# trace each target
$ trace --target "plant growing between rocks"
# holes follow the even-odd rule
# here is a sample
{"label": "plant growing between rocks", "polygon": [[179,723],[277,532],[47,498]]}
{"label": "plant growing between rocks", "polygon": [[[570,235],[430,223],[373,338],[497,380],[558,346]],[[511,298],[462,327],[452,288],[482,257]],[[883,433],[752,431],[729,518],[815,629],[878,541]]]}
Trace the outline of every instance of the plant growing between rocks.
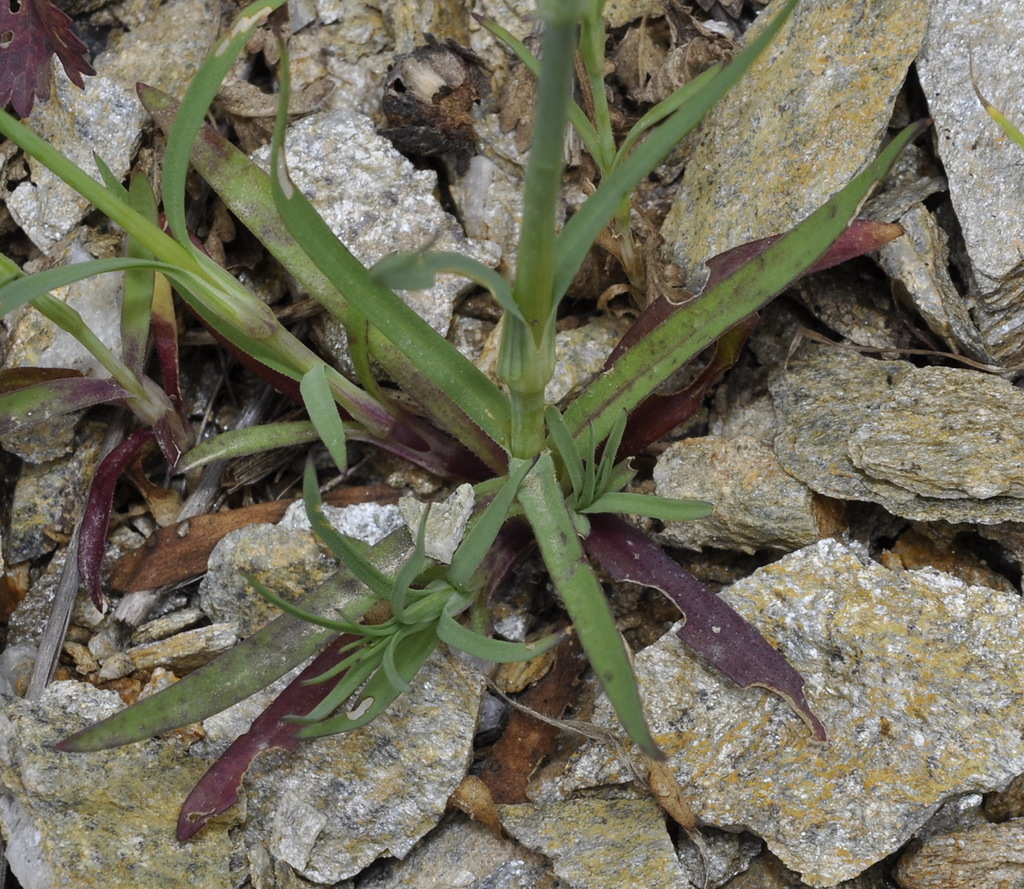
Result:
{"label": "plant growing between rocks", "polygon": [[[280,103],[267,176],[202,121],[222,79],[252,34],[285,0],[261,0],[245,10],[197,75],[180,106],[158,91],[140,85],[140,99],[169,137],[163,171],[164,230],[145,180],[97,183],[7,114],[0,114],[0,131],[63,178],[128,233],[128,257],[88,262],[26,276],[5,260],[0,314],[29,301],[91,348],[111,376],[97,381],[58,371],[17,369],[0,378],[0,431],[14,431],[52,415],[105,402],[123,403],[145,424],[100,468],[83,522],[82,571],[95,602],[103,604],[99,570],[114,484],[130,451],[155,437],[169,465],[183,472],[217,458],[321,439],[344,474],[347,439],[367,441],[443,476],[474,483],[475,514],[447,563],[428,557],[424,521],[413,536],[398,532],[366,552],[333,529],[323,515],[315,473],[307,466],[303,493],[313,529],[343,565],[332,579],[292,604],[259,590],[285,613],[216,661],[127,710],[62,742],[62,751],[89,751],[139,740],[207,717],[258,691],[314,655],[314,660],[205,776],[183,807],[177,833],[183,840],[233,803],[245,769],[258,751],[365,725],[394,701],[441,642],[491,661],[527,660],[563,639],[557,634],[527,645],[488,638],[487,600],[529,549],[535,546],[599,680],[631,740],[650,758],[660,754],[648,727],[625,647],[596,573],[661,589],[687,617],[679,636],[740,686],[762,685],[785,697],[819,742],[827,736],[803,694],[803,679],[744,619],[686,572],[621,515],[683,520],[707,514],[711,505],[626,492],[634,474],[628,459],[681,420],[734,361],[757,311],[799,276],[875,248],[900,232],[894,227],[854,221],[860,204],[921,126],[909,127],[842,191],[791,232],[730,251],[709,262],[711,276],[701,296],[682,305],[656,298],[609,358],[601,377],[564,407],[545,403],[544,390],[555,368],[555,323],[562,298],[589,250],[610,225],[623,247],[620,257],[635,287],[644,283],[629,225],[629,195],[744,72],[782,26],[796,1],[785,2],[768,29],[728,66],[712,68],[650,111],[617,146],[604,98],[601,0],[549,0],[540,4],[545,29],[539,63],[521,46],[512,47],[538,74],[536,122],[525,182],[519,259],[512,282],[466,256],[433,252],[387,257],[368,270],[339,242],[287,175],[283,149],[289,88],[287,52],[282,52]],[[280,324],[271,311],[193,244],[185,216],[185,180],[190,163],[272,253],[347,329],[357,381],[347,379]],[[311,421],[229,433],[195,447],[180,412],[169,285],[226,346],[306,407]],[[429,286],[438,272],[456,272],[488,290],[505,312],[496,385],[405,305],[392,290]],[[48,290],[113,270],[126,273],[122,329],[124,360],[114,359]],[[560,229],[557,223],[564,130],[570,120],[582,135],[602,174],[596,190]],[[690,387],[669,397],[657,391],[675,372],[710,345],[714,359]],[[595,102],[592,121],[571,100],[577,46]],[[397,403],[373,377],[374,362],[424,409],[426,421]],[[163,370],[163,389],[144,373],[149,327]]]}

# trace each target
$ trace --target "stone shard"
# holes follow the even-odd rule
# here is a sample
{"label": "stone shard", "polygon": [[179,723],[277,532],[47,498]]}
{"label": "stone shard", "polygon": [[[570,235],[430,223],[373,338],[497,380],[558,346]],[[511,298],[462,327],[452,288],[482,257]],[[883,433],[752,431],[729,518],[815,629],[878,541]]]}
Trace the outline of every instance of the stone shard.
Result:
{"label": "stone shard", "polygon": [[[783,700],[759,689],[736,689],[682,646],[672,631],[636,656],[636,668],[652,729],[692,807],[705,823],[734,830],[742,827],[763,837],[771,850],[811,886],[825,887],[853,877],[900,847],[949,798],[1003,787],[1024,768],[1024,745],[1019,728],[1024,718],[1024,668],[1019,597],[965,583],[935,570],[893,572],[871,561],[859,548],[828,540],[789,555],[730,587],[722,595],[757,627],[805,677],[808,700],[830,731],[827,745],[811,744],[805,726]],[[631,778],[603,747],[590,745],[563,778],[559,793]],[[595,717],[602,724],[614,723],[605,701]]]}
{"label": "stone shard", "polygon": [[1024,239],[1024,215],[1018,211],[1024,203],[1024,154],[985,112],[972,87],[971,68],[981,93],[1019,127],[1024,123],[1024,75],[1018,63],[1024,44],[1018,22],[1006,15],[1006,5],[998,0],[938,0],[931,5],[927,31],[917,65],[920,81],[934,119],[935,143],[949,181],[950,196],[966,248],[968,267],[960,269],[968,285],[972,313],[988,351],[996,362],[1006,367],[1024,362],[1024,264],[1020,250]]}
{"label": "stone shard", "polygon": [[[895,99],[923,38],[929,3],[918,0],[825,0],[800,5],[775,41],[736,87],[719,103],[699,129],[697,145],[674,204],[662,230],[666,246],[689,280],[706,259],[747,241],[788,230],[840,189],[874,156],[891,117]],[[751,40],[764,22],[754,23],[746,39]],[[757,186],[752,188],[750,170],[757,170]]]}
{"label": "stone shard", "polygon": [[1024,885],[1024,823],[1015,821],[999,824],[979,824],[938,834],[919,843],[915,842],[900,859],[895,874],[902,889],[967,889],[971,887],[1016,887]]}
{"label": "stone shard", "polygon": [[245,778],[248,817],[245,840],[250,857],[267,853],[313,883],[331,885],[355,875],[381,855],[404,857],[441,818],[448,799],[463,778],[470,760],[483,679],[459,660],[435,653],[412,682],[413,690],[399,698],[380,718],[353,732],[329,736],[287,752],[276,751],[256,759]]}

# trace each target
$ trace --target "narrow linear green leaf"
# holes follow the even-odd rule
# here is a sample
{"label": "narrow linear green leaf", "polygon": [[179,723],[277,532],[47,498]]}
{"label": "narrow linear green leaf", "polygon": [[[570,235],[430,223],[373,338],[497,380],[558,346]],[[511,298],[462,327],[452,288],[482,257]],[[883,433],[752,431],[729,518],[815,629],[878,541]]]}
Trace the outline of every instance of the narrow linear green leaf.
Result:
{"label": "narrow linear green leaf", "polygon": [[367,637],[386,636],[392,632],[390,628],[378,625],[365,625],[357,622],[357,618],[379,600],[368,597],[356,600],[356,604],[347,606],[346,613],[352,613],[352,620],[342,620],[323,617],[307,610],[275,594],[256,577],[247,572],[242,572],[245,579],[260,596],[287,614],[315,625],[341,633],[350,633],[362,635]]}
{"label": "narrow linear green leaf", "polygon": [[[321,649],[336,633],[285,614],[279,617],[210,663],[163,690],[61,742],[57,747],[64,751],[82,752],[106,749],[145,739],[206,718],[227,708],[265,687]],[[322,615],[335,614],[339,604],[361,594],[363,585],[343,566],[334,576],[296,603],[305,610]],[[406,557],[410,543],[405,529],[391,535],[372,549],[369,556],[378,570],[391,571]]]}
{"label": "narrow linear green leaf", "polygon": [[481,514],[473,524],[454,553],[445,578],[456,590],[464,590],[488,553],[513,507],[519,487],[532,465],[532,461],[524,460],[510,467],[510,475]]}
{"label": "narrow linear green leaf", "polygon": [[565,635],[558,632],[529,643],[517,643],[485,637],[459,624],[447,611],[442,614],[437,626],[438,637],[451,647],[488,661],[499,663],[515,663],[527,661],[539,656],[564,641]]}
{"label": "narrow linear green leaf", "polygon": [[303,495],[307,516],[316,535],[330,550],[334,556],[379,599],[388,599],[392,590],[392,582],[390,578],[376,569],[350,539],[336,530],[327,519],[323,511],[315,470],[311,462],[307,461],[303,482]]}
{"label": "narrow linear green leaf", "polygon": [[705,501],[678,500],[636,493],[620,492],[606,493],[580,512],[589,514],[600,513],[615,513],[641,515],[666,521],[686,521],[703,518],[713,513],[714,505]]}
{"label": "narrow linear green leaf", "polygon": [[575,494],[581,492],[584,486],[584,461],[583,454],[569,430],[561,413],[556,406],[550,405],[544,410],[551,443],[561,461],[570,482],[571,489]]}
{"label": "narrow linear green leaf", "polygon": [[504,310],[522,319],[519,308],[513,299],[511,286],[508,281],[494,270],[472,257],[460,253],[423,251],[392,254],[381,259],[370,270],[371,277],[379,284],[389,289],[420,290],[433,287],[439,274],[456,274],[488,290]]}
{"label": "narrow linear green leaf", "polygon": [[[306,739],[349,731],[371,722],[402,693],[391,684],[390,678],[379,668],[369,680],[353,706],[335,717],[303,728],[297,733],[300,738]],[[396,660],[396,669],[399,677],[408,682],[412,680],[440,642],[432,625],[403,637],[401,661]]]}
{"label": "narrow linear green leaf", "polygon": [[592,245],[622,202],[635,188],[702,119],[707,112],[746,72],[774,38],[794,9],[798,0],[788,0],[756,40],[713,77],[701,82],[700,89],[678,110],[634,149],[630,156],[608,175],[596,190],[565,225],[557,240],[558,267],[555,282],[555,292],[560,294],[565,292]]}
{"label": "narrow linear green leaf", "polygon": [[320,436],[311,422],[305,421],[277,423],[226,431],[196,446],[181,458],[176,467],[177,471],[184,474],[216,461],[227,460],[262,452],[305,444],[319,440]]}
{"label": "narrow linear green leaf", "polygon": [[903,148],[928,125],[926,121],[907,127],[850,183],[790,232],[701,297],[684,306],[621,356],[614,366],[585,389],[564,414],[569,430],[578,437],[592,423],[599,438],[607,435],[622,410],[631,411],[673,373],[735,325],[764,306],[815,263],[851,223],[869,192],[885,175]]}
{"label": "narrow linear green leaf", "polygon": [[195,75],[182,101],[170,131],[164,156],[162,178],[164,206],[169,228],[178,242],[195,255],[199,252],[191,243],[185,215],[186,180],[193,145],[202,127],[209,108],[219,90],[223,80],[234,64],[253,31],[267,20],[272,12],[284,4],[287,0],[256,0],[237,16],[228,32],[204,61]]}
{"label": "narrow linear green leaf", "polygon": [[583,648],[620,721],[631,739],[648,755],[658,759],[664,758],[649,731],[629,657],[600,583],[586,558],[571,517],[561,494],[550,454],[545,452],[538,459],[535,469],[520,486],[519,499],[535,534],[544,562],[573,622]]}
{"label": "narrow linear green leaf", "polygon": [[387,333],[388,338],[441,390],[458,393],[460,407],[482,430],[498,442],[506,441],[510,424],[508,402],[495,385],[474,365],[391,291],[377,284],[369,272],[337,238],[303,193],[289,178],[285,161],[284,138],[289,79],[287,73],[287,55],[282,53],[280,106],[272,142],[270,183],[275,204],[290,232],[336,289],[374,326]]}

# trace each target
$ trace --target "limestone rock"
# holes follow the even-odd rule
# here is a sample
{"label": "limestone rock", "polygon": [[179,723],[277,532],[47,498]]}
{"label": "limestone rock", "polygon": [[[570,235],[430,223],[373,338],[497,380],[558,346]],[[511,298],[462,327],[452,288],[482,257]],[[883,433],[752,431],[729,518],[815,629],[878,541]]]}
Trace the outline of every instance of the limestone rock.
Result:
{"label": "limestone rock", "polygon": [[[488,242],[467,240],[454,217],[444,212],[434,195],[436,176],[428,171],[418,171],[384,138],[378,135],[370,118],[342,110],[311,115],[290,126],[287,137],[287,165],[293,180],[306,194],[332,230],[358,259],[369,266],[391,253],[424,249],[464,253],[491,265],[497,264],[499,249]],[[465,279],[443,274],[432,289],[400,294],[442,336],[447,332],[455,299],[466,289]],[[347,341],[339,323],[327,321],[321,338],[337,359],[345,355]],[[269,161],[269,146],[254,153],[253,160],[265,167]]]}
{"label": "limestone rock", "polygon": [[95,720],[111,714],[122,706],[115,693],[99,691],[84,683],[58,682],[47,688],[40,703],[7,698],[0,720],[0,821],[7,844],[8,859],[23,889],[54,889],[125,886],[135,889],[160,889],[180,885],[184,873],[190,884],[205,889],[232,889],[240,882],[228,832],[232,817],[220,818],[192,843],[179,845],[173,839],[177,808],[210,763],[190,757],[183,744],[175,741],[149,740],[113,750],[87,754],[70,754],[55,752],[53,744]]}
{"label": "limestone rock", "polygon": [[[140,139],[142,124],[146,116],[133,93],[102,75],[86,78],[84,90],[77,89],[61,72],[54,75],[54,94],[47,103],[38,105],[32,119],[33,131],[99,181],[101,177],[93,158],[94,151],[100,154],[118,180],[127,173]],[[37,247],[46,253],[78,224],[89,209],[89,202],[35,160],[28,159],[33,181],[19,184],[6,202],[11,215]]]}
{"label": "limestone rock", "polygon": [[510,840],[497,836],[481,824],[461,818],[443,823],[402,860],[389,861],[372,874],[360,880],[360,889],[417,889],[429,885],[459,887],[470,889],[532,889],[547,885],[544,880],[550,880],[550,870],[543,857]]}
{"label": "limestone rock", "polygon": [[[728,588],[722,595],[763,633],[805,677],[807,699],[830,732],[827,745],[812,744],[806,727],[781,698],[760,689],[737,689],[683,647],[672,631],[636,656],[636,668],[652,729],[692,807],[705,823],[729,829],[746,829],[764,838],[770,850],[812,886],[825,887],[853,877],[900,847],[948,798],[1003,787],[1024,767],[1024,680],[1021,641],[1022,614],[1018,596],[966,584],[934,570],[893,572],[871,561],[860,549],[830,539],[789,555]],[[604,748],[591,745],[569,771],[560,792],[631,778]],[[601,705],[596,721],[612,724],[609,707]]]}
{"label": "limestone rock", "polygon": [[499,808],[503,826],[519,841],[553,859],[555,874],[573,889],[624,889],[640,885],[648,889],[675,889],[684,884],[685,877],[665,828],[664,815],[652,798],[635,799],[610,799],[588,798],[542,804],[505,805]]}
{"label": "limestone rock", "polygon": [[973,889],[984,886],[1010,889],[1024,885],[1024,822],[1013,821],[1000,824],[981,824],[932,836],[921,843],[915,843],[901,858],[894,873],[902,889]]}

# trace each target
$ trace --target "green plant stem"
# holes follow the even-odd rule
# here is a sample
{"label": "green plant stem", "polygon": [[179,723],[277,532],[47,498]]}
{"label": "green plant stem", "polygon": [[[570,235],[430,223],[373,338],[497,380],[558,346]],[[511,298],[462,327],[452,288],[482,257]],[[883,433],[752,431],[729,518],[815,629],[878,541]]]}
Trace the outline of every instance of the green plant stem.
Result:
{"label": "green plant stem", "polygon": [[564,136],[570,108],[576,32],[576,23],[568,16],[553,14],[546,21],[533,141],[524,184],[524,215],[518,252],[519,260],[513,295],[524,320],[507,315],[499,355],[498,372],[509,391],[512,408],[511,449],[512,455],[529,459],[544,448],[543,393],[555,367],[554,332],[555,311],[561,294],[554,291],[555,269],[556,220],[561,194]]}

